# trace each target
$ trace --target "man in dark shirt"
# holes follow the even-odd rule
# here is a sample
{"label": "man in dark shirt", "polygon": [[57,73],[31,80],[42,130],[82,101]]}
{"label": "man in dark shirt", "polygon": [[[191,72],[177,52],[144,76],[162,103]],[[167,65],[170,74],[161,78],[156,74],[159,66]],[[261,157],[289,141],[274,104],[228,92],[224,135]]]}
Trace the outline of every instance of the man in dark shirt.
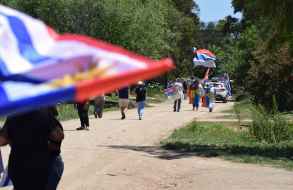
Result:
{"label": "man in dark shirt", "polygon": [[77,103],[78,116],[79,116],[81,126],[76,129],[78,130],[89,130],[89,118],[88,114],[89,108],[89,102],[85,101]]}
{"label": "man in dark shirt", "polygon": [[137,108],[139,119],[140,120],[141,120],[143,116],[145,103],[146,97],[146,89],[144,83],[141,81],[139,81],[135,91],[136,95]]}
{"label": "man in dark shirt", "polygon": [[127,110],[129,102],[129,87],[125,87],[120,89],[119,89],[118,93],[119,99],[119,105],[122,117],[121,118],[122,120],[126,118],[125,111]]}
{"label": "man in dark shirt", "polygon": [[8,117],[4,125],[0,132],[0,146],[10,144],[11,148],[8,166],[8,174],[13,183],[13,185],[16,190],[45,190],[48,182],[49,163],[50,151],[48,147],[48,142],[50,138],[55,142],[61,142],[65,135],[57,128],[55,128],[55,122],[54,117],[48,109],[42,109]]}

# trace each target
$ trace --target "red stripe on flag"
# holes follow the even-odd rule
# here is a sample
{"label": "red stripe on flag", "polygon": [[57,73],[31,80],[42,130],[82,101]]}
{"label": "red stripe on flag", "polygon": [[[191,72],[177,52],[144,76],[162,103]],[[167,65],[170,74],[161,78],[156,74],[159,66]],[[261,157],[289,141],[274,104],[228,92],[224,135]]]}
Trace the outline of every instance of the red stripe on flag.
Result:
{"label": "red stripe on flag", "polygon": [[[171,59],[166,59],[161,61],[155,62],[149,67],[145,69],[141,69],[137,71],[132,71],[132,72],[110,77],[90,80],[81,82],[76,85],[76,93],[75,100],[78,101],[82,101],[100,94],[110,92],[122,86],[126,86],[135,83],[135,81],[137,81],[151,78],[174,68],[174,66]],[[160,63],[161,64],[156,64],[156,63]]]}

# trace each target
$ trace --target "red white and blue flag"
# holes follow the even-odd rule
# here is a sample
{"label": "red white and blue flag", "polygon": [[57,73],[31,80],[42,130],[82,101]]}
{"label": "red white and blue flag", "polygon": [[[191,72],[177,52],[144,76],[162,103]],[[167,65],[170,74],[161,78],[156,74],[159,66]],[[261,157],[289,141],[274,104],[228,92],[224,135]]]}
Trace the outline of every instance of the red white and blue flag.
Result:
{"label": "red white and blue flag", "polygon": [[0,5],[0,115],[6,115],[33,109],[37,107],[52,105],[64,101],[82,101],[100,94],[105,93],[126,85],[132,84],[139,80],[148,79],[168,71],[174,67],[173,62],[169,59],[157,61],[141,56],[114,45],[85,36],[73,34],[66,34],[60,35],[41,21],[13,9]]}
{"label": "red white and blue flag", "polygon": [[194,66],[201,66],[209,68],[215,68],[216,66],[215,62],[216,60],[216,56],[210,51],[205,49],[201,49],[197,50],[195,49],[193,50],[194,56],[193,60]]}

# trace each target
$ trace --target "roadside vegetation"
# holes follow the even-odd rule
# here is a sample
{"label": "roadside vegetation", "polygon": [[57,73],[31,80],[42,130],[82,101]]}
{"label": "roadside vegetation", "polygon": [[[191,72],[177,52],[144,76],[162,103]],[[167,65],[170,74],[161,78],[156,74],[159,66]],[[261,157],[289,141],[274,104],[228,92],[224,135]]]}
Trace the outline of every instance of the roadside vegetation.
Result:
{"label": "roadside vegetation", "polygon": [[227,113],[233,115],[236,122],[231,123],[200,123],[194,122],[181,129],[175,130],[173,134],[167,139],[162,142],[164,148],[180,151],[192,152],[196,155],[210,157],[220,157],[229,160],[247,163],[255,163],[265,165],[269,165],[293,170],[293,124],[290,120],[290,114],[285,114],[278,111],[278,107],[275,98],[273,98],[273,104],[270,109],[266,109],[264,106],[255,104],[251,101],[245,100],[235,103],[233,109],[225,111]]}
{"label": "roadside vegetation", "polygon": [[193,153],[195,156],[210,157],[217,157],[232,161],[247,163],[252,163],[277,167],[293,170],[293,125],[288,125],[288,131],[284,132],[285,136],[277,144],[270,141],[266,141],[265,138],[261,138],[254,136],[253,132],[247,129],[239,130],[236,125],[234,128],[229,127],[224,123],[219,124],[211,123],[200,123],[194,122],[185,127],[174,131],[174,133],[167,139],[161,142],[163,147],[170,150],[189,153]]}

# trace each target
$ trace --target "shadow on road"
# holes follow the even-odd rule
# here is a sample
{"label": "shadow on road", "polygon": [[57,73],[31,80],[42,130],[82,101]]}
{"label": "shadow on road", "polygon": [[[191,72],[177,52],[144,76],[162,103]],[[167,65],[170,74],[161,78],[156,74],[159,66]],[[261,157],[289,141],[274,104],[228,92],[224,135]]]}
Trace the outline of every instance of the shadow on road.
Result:
{"label": "shadow on road", "polygon": [[133,151],[142,152],[146,153],[154,157],[161,159],[169,160],[178,159],[186,157],[196,156],[196,154],[189,152],[181,152],[169,150],[162,149],[160,146],[138,146],[120,145],[113,145],[109,146],[104,146],[107,148],[116,149],[120,149]]}
{"label": "shadow on road", "polygon": [[106,146],[107,148],[116,149],[121,149],[134,151],[143,152],[160,159],[164,159],[169,160],[178,159],[196,156],[211,158],[209,157],[230,156],[254,156],[268,158],[274,160],[280,160],[278,159],[287,160],[293,160],[293,147],[289,146],[272,146],[254,147],[244,146],[230,145],[226,147],[225,146],[205,145],[193,145],[181,143],[176,143],[174,144],[167,144],[162,147],[158,146],[127,146],[129,145],[117,146],[119,145]]}

